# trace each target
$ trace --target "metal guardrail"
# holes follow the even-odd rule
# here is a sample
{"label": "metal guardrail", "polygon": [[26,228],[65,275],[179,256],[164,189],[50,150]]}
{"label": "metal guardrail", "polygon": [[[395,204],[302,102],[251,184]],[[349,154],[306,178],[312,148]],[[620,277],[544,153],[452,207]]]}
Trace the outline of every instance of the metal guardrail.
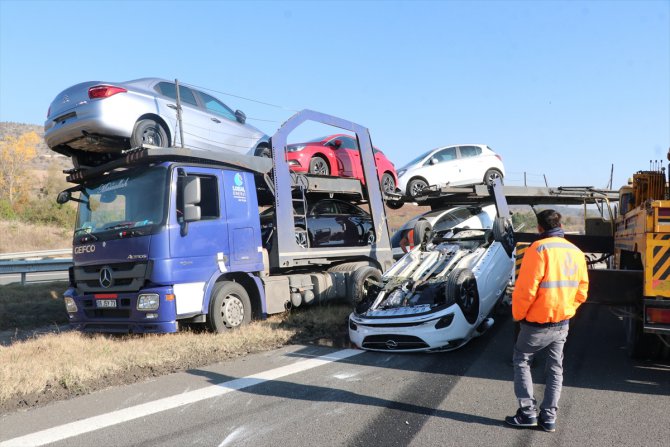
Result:
{"label": "metal guardrail", "polygon": [[51,250],[28,252],[0,254],[0,275],[9,274],[21,274],[21,284],[25,285],[29,273],[65,271],[72,265],[71,249],[60,249],[56,250]]}
{"label": "metal guardrail", "polygon": [[56,258],[65,257],[71,257],[72,252],[72,248],[62,249],[46,250],[25,252],[5,253],[0,253],[0,260],[8,260],[31,259]]}

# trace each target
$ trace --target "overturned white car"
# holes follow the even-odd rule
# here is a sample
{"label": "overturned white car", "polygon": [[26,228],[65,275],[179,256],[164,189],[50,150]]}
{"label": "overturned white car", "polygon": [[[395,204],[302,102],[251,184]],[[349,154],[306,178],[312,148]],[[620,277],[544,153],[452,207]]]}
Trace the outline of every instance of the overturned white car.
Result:
{"label": "overturned white car", "polygon": [[349,338],[358,348],[380,351],[424,351],[457,349],[487,330],[494,321],[489,317],[496,305],[503,297],[513,271],[514,234],[499,180],[488,187],[495,202],[498,214],[491,229],[473,229],[457,227],[433,233],[427,221],[417,221],[414,232],[416,247],[395,263],[377,282],[373,280],[366,282],[366,295],[349,318]]}

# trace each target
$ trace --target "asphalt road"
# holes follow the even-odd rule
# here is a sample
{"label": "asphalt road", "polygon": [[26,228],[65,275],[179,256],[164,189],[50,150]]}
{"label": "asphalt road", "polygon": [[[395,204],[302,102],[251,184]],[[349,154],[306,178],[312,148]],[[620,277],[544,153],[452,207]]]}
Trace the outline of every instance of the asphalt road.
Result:
{"label": "asphalt road", "polygon": [[[160,378],[141,384],[115,388],[29,411],[6,415],[0,421],[0,446],[44,443],[60,446],[399,446],[611,446],[615,445],[668,446],[670,438],[670,364],[632,361],[625,355],[622,325],[607,308],[584,306],[572,325],[566,350],[564,386],[556,433],[546,433],[538,429],[514,429],[501,421],[516,410],[513,396],[511,359],[512,321],[499,321],[488,333],[456,352],[418,355],[375,353],[314,347],[295,346]],[[542,392],[542,360],[534,369],[539,397]]]}

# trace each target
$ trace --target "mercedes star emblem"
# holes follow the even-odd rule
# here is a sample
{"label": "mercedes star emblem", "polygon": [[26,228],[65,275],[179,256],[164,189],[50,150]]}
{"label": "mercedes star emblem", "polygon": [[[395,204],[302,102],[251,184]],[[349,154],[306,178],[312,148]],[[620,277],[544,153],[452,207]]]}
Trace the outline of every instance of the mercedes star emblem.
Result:
{"label": "mercedes star emblem", "polygon": [[100,285],[104,288],[108,288],[112,286],[113,285],[113,281],[112,270],[110,267],[103,267],[100,272],[99,281]]}

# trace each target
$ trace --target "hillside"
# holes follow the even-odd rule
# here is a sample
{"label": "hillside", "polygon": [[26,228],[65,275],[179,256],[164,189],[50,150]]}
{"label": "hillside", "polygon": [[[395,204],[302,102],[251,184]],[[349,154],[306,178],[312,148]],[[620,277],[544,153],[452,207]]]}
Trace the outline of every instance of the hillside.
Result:
{"label": "hillside", "polygon": [[52,163],[56,163],[65,170],[73,167],[69,158],[50,150],[43,139],[44,135],[44,128],[40,125],[11,122],[0,122],[0,140],[8,136],[12,136],[17,137],[25,133],[33,131],[40,137],[40,142],[37,147],[37,156],[28,168],[34,170],[46,170]]}

